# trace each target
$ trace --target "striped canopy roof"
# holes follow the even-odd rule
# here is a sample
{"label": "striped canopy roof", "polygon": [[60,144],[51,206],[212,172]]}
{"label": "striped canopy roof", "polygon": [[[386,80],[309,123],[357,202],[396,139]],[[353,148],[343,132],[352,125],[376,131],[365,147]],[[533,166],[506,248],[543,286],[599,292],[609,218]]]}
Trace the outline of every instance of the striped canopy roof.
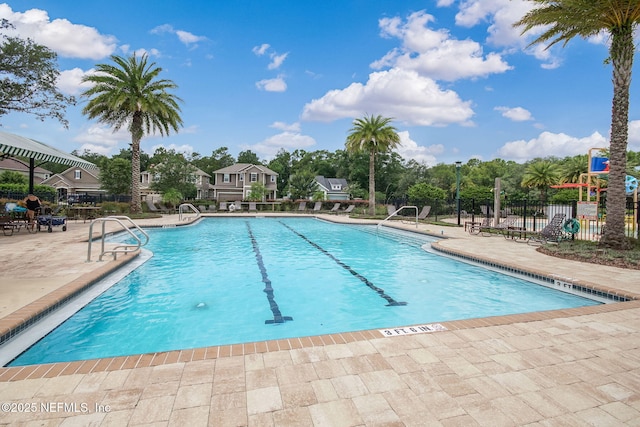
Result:
{"label": "striped canopy roof", "polygon": [[71,166],[79,166],[90,169],[98,167],[94,164],[78,157],[64,152],[43,143],[17,135],[4,132],[0,132],[0,156],[24,157],[44,162],[48,161]]}

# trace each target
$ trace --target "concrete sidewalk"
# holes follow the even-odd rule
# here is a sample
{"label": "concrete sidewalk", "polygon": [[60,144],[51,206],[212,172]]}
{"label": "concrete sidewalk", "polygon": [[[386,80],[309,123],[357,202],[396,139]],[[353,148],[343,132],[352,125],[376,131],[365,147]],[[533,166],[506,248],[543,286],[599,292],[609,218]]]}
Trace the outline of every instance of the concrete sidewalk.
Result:
{"label": "concrete sidewalk", "polygon": [[[124,358],[18,368],[0,368],[0,424],[79,425],[266,425],[289,426],[410,425],[447,426],[640,425],[640,301],[593,307],[445,323],[447,331],[384,338],[374,331],[200,349]],[[60,288],[109,267],[113,261],[86,263],[88,224],[70,222],[68,232],[61,232],[0,236],[4,272],[0,284],[0,320]],[[524,269],[552,274],[628,294],[640,294],[640,272],[550,258],[535,251],[534,247],[495,237],[470,236],[461,229],[420,224],[419,231],[449,238],[438,243],[445,250]],[[160,220],[139,221],[148,225],[176,224],[178,215],[167,215]],[[325,216],[329,220],[350,222],[346,216]],[[396,226],[416,230],[409,223]]]}

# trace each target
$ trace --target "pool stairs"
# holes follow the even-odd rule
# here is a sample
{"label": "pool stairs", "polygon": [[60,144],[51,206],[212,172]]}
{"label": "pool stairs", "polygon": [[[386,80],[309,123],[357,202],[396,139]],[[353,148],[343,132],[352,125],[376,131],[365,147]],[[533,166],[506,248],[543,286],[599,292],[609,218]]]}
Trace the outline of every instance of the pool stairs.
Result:
{"label": "pool stairs", "polygon": [[[101,234],[99,238],[101,241],[101,252],[97,260],[102,261],[103,256],[107,254],[112,254],[114,261],[118,253],[131,253],[136,251],[147,244],[149,240],[149,235],[127,216],[107,216],[109,217],[98,218],[91,222],[89,229],[88,250],[86,262],[91,262],[91,256],[93,237],[93,226],[99,222],[102,226]],[[114,233],[107,233],[105,227],[107,222],[114,222],[120,225],[123,231],[129,234],[134,240],[136,244],[125,244],[119,245],[111,249],[105,249],[105,240],[107,236]],[[132,228],[136,230],[141,236],[141,237],[132,230]]]}

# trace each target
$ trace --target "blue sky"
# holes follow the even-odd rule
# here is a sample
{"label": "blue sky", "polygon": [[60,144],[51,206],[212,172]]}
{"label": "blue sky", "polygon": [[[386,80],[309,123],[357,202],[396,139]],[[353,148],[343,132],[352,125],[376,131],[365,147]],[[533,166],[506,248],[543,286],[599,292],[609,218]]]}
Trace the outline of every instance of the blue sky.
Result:
{"label": "blue sky", "polygon": [[[31,38],[57,52],[61,77],[58,85],[64,93],[78,96],[82,91],[81,78],[113,55],[147,54],[163,71],[161,77],[173,80],[180,87],[174,92],[184,101],[181,105],[184,128],[168,137],[149,136],[142,140],[142,149],[151,155],[158,145],[207,156],[224,145],[234,157],[242,150],[251,150],[267,161],[280,149],[341,150],[353,119],[369,114],[392,117],[403,142],[398,152],[405,158],[431,165],[479,158],[486,161],[497,157],[522,162],[536,157],[552,155],[560,157],[587,153],[588,148],[608,146],[612,89],[606,37],[572,41],[564,48],[525,48],[533,35],[522,36],[510,25],[530,9],[531,3],[524,0],[327,0],[320,3],[292,0],[221,1],[217,0],[167,1],[108,1],[34,0],[0,3],[0,16],[14,23],[18,35]],[[86,100],[80,99],[78,105],[68,109],[69,130],[52,120],[41,122],[27,114],[12,113],[0,119],[3,129],[48,143],[66,151],[83,150],[112,155],[127,147],[131,137],[124,131],[118,133],[80,114]],[[631,93],[629,150],[640,150],[640,106],[635,102],[640,89],[633,83]]]}

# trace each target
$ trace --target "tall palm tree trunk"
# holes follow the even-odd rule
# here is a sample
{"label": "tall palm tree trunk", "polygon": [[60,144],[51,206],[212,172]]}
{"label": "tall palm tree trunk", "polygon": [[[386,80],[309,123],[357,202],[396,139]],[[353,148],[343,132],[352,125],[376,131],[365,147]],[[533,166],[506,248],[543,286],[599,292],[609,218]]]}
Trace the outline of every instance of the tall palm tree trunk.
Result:
{"label": "tall palm tree trunk", "polygon": [[633,29],[629,26],[612,31],[612,44],[610,50],[613,67],[613,93],[609,169],[609,180],[606,205],[607,215],[607,225],[600,244],[604,246],[623,249],[628,247],[629,243],[625,236],[625,219],[626,191],[625,184],[628,129],[629,94],[634,54]]}
{"label": "tall palm tree trunk", "polygon": [[373,149],[370,153],[369,170],[369,214],[374,217],[375,214],[375,156],[375,152]]}
{"label": "tall palm tree trunk", "polygon": [[140,143],[142,136],[142,119],[141,114],[138,112],[134,114],[131,128],[132,142],[131,146],[132,156],[132,185],[130,209],[131,213],[142,213],[141,205],[140,182]]}

